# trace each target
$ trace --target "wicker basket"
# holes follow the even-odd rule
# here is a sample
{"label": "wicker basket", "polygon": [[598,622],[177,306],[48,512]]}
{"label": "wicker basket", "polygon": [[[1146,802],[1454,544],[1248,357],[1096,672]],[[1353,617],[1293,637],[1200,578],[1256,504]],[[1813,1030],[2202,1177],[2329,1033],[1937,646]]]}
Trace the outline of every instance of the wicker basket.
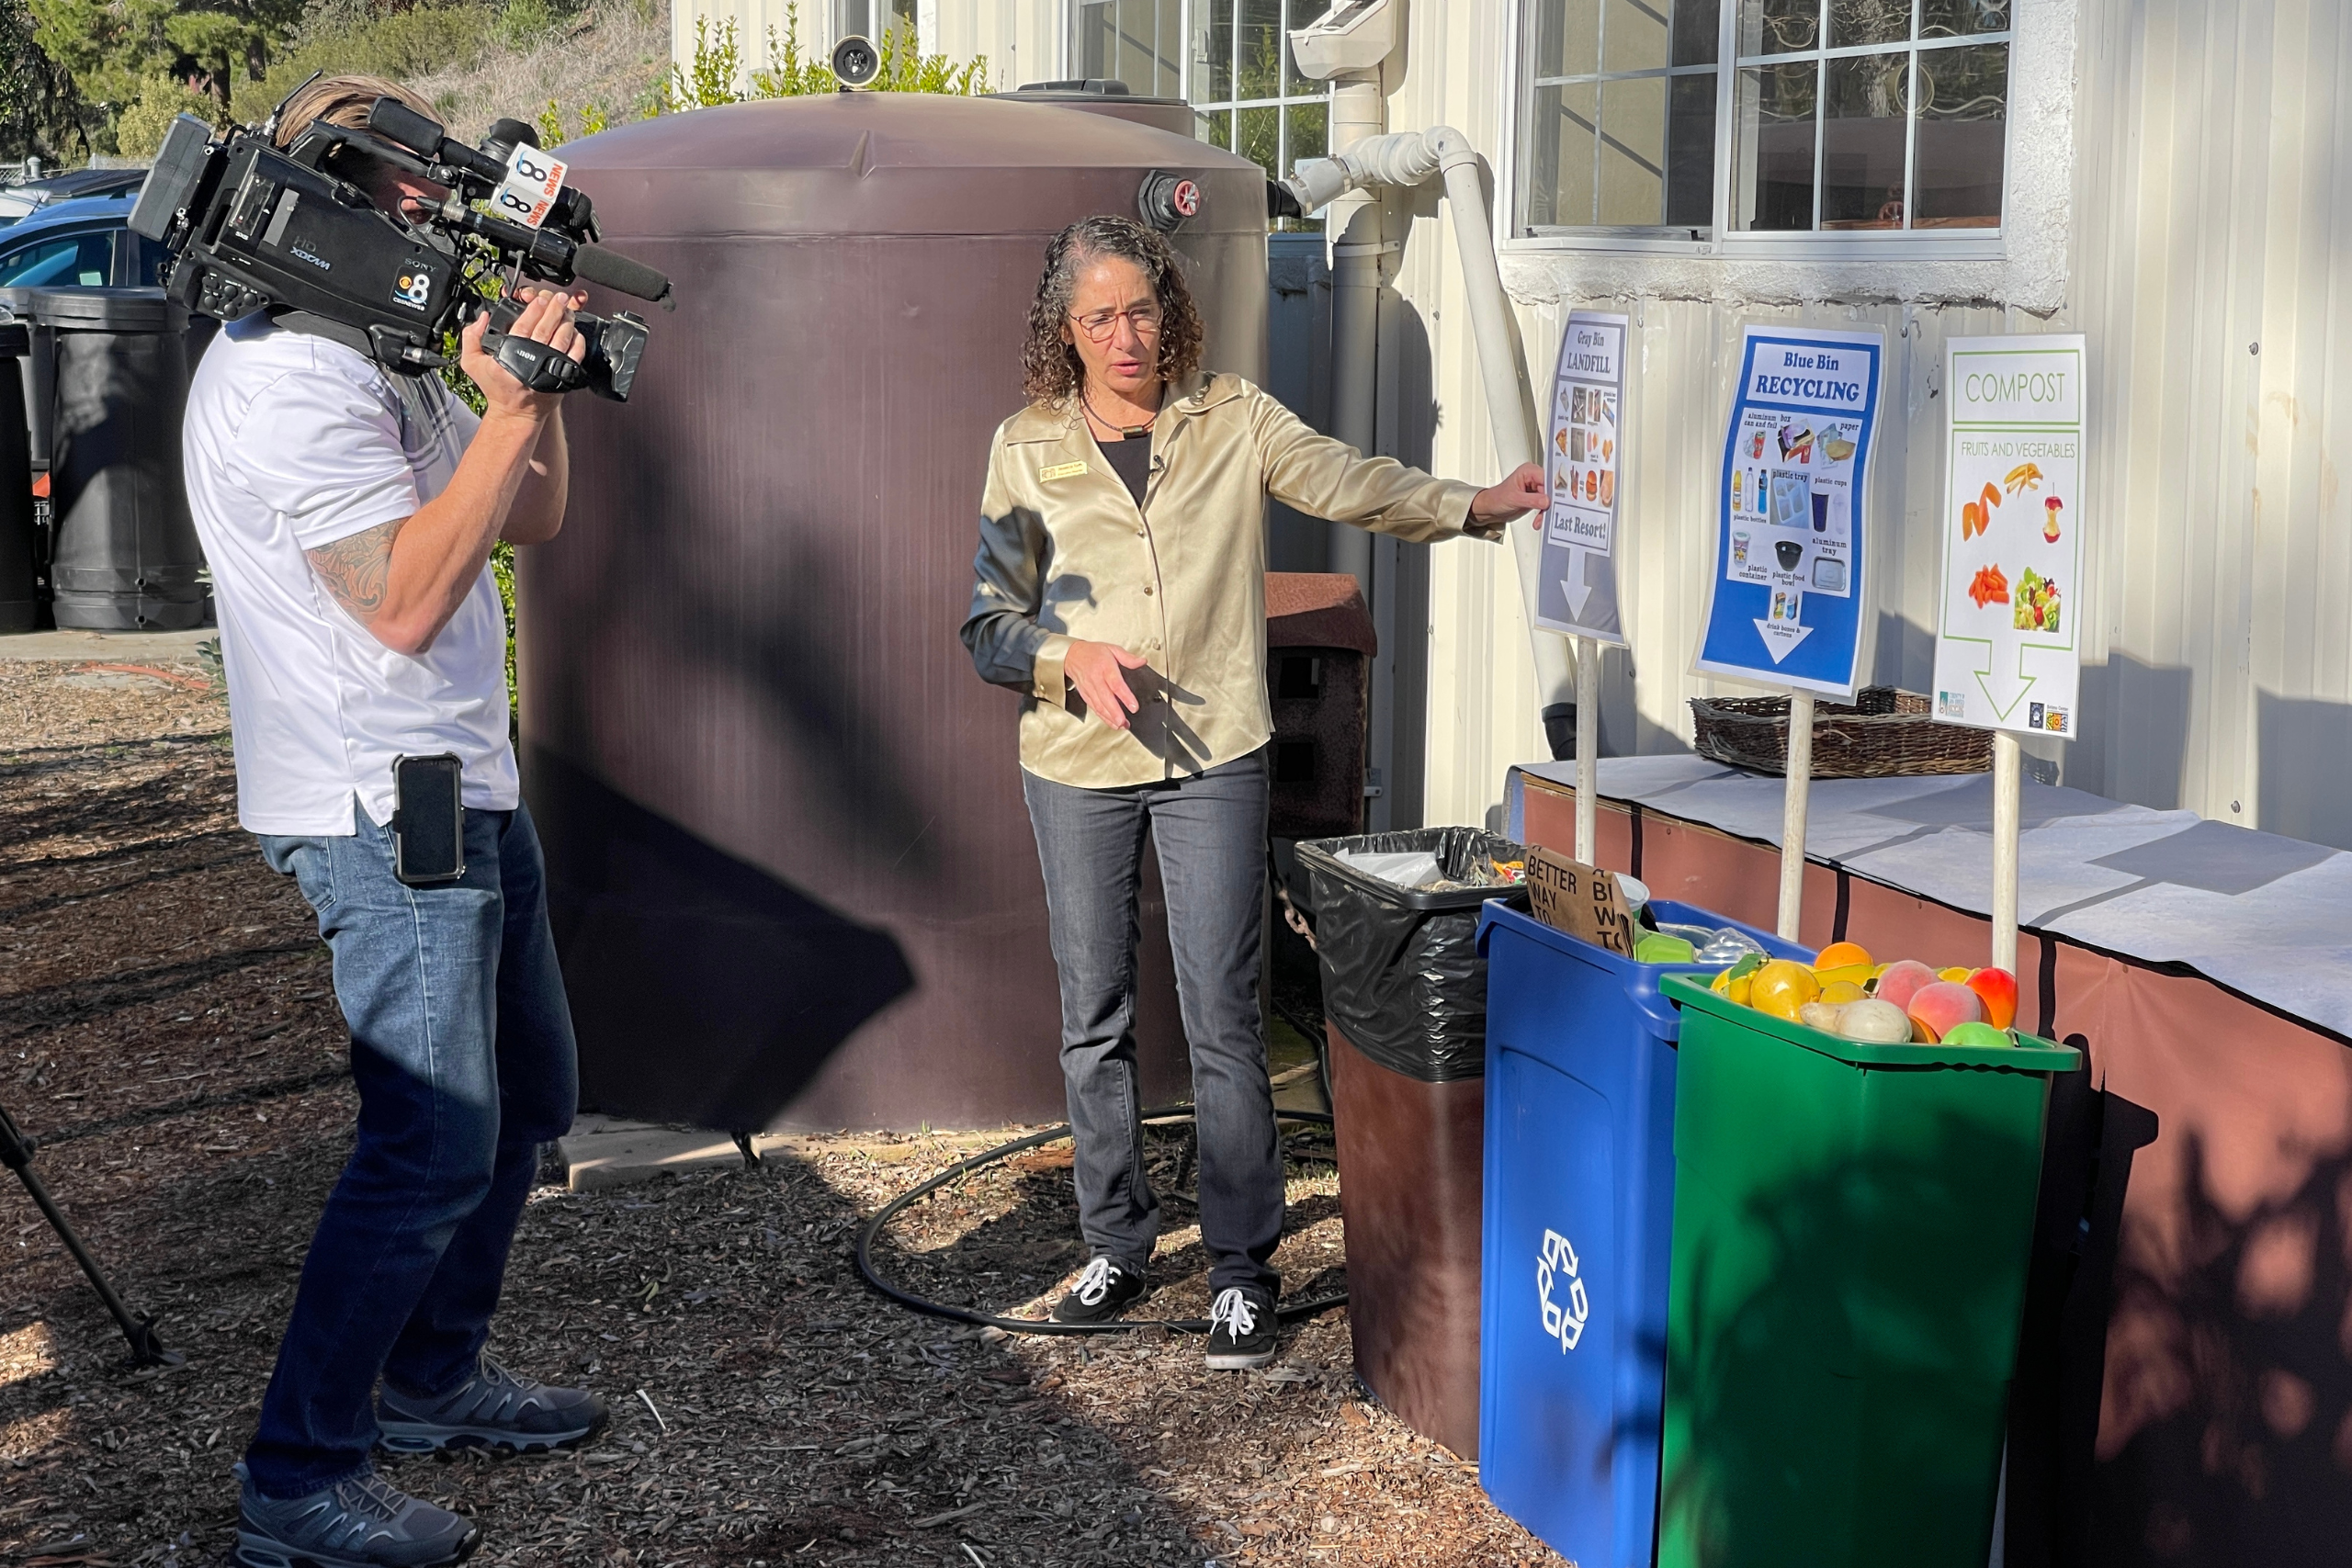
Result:
{"label": "wicker basket", "polygon": [[[1935,723],[1928,697],[1882,685],[1862,689],[1855,705],[1816,702],[1811,773],[1818,779],[1979,773],[1991,766],[1991,731]],[[1782,774],[1786,766],[1789,701],[1788,697],[1690,699],[1697,752],[1713,760],[1764,773]]]}

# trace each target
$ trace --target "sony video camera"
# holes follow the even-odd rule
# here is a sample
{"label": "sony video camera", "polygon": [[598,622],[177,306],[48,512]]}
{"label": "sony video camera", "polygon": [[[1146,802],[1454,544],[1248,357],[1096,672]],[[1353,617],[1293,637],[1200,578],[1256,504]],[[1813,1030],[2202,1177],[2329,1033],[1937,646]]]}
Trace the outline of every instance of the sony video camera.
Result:
{"label": "sony video camera", "polygon": [[[529,126],[500,119],[478,149],[447,139],[442,127],[394,99],[378,98],[363,132],[314,120],[282,152],[272,144],[277,118],[218,138],[202,121],[183,114],[174,122],[133,209],[129,227],[171,252],[165,288],[183,306],[227,321],[266,308],[290,326],[345,340],[397,373],[418,374],[445,365],[445,338],[483,310],[492,317],[484,349],[534,391],[586,389],[626,401],[647,336],[647,322],[631,311],[575,317],[588,347],[582,362],[509,332],[522,307],[508,295],[523,277],[561,288],[582,278],[650,301],[668,303],[671,285],[660,273],[601,247],[588,196],[563,185],[566,164],[539,149]],[[393,213],[378,209],[355,182],[357,159],[371,160],[445,189],[445,199],[407,198]],[[503,268],[509,287],[486,299],[485,279]]]}

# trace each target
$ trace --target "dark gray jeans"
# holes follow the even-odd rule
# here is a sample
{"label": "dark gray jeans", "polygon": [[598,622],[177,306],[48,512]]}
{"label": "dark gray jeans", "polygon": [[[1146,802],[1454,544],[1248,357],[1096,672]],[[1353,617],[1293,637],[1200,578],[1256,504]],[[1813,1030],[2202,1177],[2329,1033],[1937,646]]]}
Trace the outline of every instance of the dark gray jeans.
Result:
{"label": "dark gray jeans", "polygon": [[1074,1174],[1082,1233],[1091,1253],[1139,1270],[1148,1263],[1159,1228],[1159,1206],[1145,1168],[1135,1035],[1138,886],[1147,829],[1161,864],[1182,1017],[1191,1053],[1198,1128],[1200,1222],[1214,1292],[1243,1285],[1275,1291],[1280,1279],[1269,1263],[1283,1224],[1284,1190],[1267,1066],[1259,995],[1269,787],[1263,750],[1187,779],[1122,789],[1083,789],[1023,774],[1024,792],[1040,851],[1063,1008],[1062,1061],[1076,1147]]}

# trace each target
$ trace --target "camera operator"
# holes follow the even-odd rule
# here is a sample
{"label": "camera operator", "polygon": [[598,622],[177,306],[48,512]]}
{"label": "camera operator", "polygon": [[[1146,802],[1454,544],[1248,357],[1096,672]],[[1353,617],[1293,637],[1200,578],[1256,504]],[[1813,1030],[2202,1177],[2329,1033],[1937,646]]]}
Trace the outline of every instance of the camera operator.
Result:
{"label": "camera operator", "polygon": [[[395,376],[325,324],[256,313],[223,328],[193,378],[186,418],[187,487],[215,582],[235,746],[240,817],[274,870],[294,876],[330,948],[359,1101],[356,1143],[313,1235],[255,1434],[243,1461],[238,1562],[251,1568],[419,1568],[458,1561],[479,1543],[470,1520],[404,1495],[373,1472],[373,1449],[416,1454],[471,1442],[526,1451],[579,1442],[605,1421],[601,1397],[511,1374],[483,1353],[512,1239],[543,1144],[567,1132],[577,1100],[574,1037],[547,919],[542,862],[510,746],[503,615],[488,557],[498,539],[529,547],[555,537],[564,518],[568,458],[559,398],[531,393],[482,352],[482,319],[464,330],[460,362],[488,400],[479,420],[433,376]],[[396,877],[391,828],[394,759],[445,752],[461,761],[465,874],[458,881],[420,887]],[[430,108],[391,82],[351,75],[311,83],[278,114],[280,147],[315,119],[358,129],[379,96]],[[385,210],[443,192],[346,150],[331,168]],[[533,294],[513,331],[580,358],[573,298]]]}

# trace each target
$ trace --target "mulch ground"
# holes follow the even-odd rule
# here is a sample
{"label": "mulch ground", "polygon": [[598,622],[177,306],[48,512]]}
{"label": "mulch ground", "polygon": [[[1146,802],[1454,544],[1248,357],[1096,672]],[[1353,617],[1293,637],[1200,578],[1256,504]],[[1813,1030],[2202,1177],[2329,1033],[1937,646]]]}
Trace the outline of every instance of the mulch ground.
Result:
{"label": "mulch ground", "polygon": [[[933,1140],[885,1150],[869,1135],[811,1141],[755,1168],[574,1195],[551,1180],[536,1192],[522,1226],[492,1349],[526,1374],[594,1384],[614,1402],[613,1425],[582,1450],[552,1457],[387,1461],[396,1483],[481,1520],[486,1562],[524,1565],[774,1565],[1385,1564],[1442,1568],[1559,1562],[1485,1501],[1473,1468],[1391,1419],[1353,1381],[1344,1309],[1287,1331],[1279,1363],[1259,1374],[1207,1373],[1196,1336],[1156,1330],[1079,1340],[1003,1336],[899,1310],[859,1282],[850,1250],[876,1209],[966,1153]],[[123,668],[0,661],[0,1102],[42,1145],[34,1165],[135,1309],[152,1313],[185,1366],[129,1371],[119,1334],[21,1189],[0,1179],[0,1559],[23,1565],[222,1563],[235,1521],[230,1466],[249,1435],[312,1224],[349,1146],[353,1102],[325,950],[300,897],[235,827],[225,706],[197,663]],[[1065,1146],[1049,1146],[943,1188],[892,1225],[877,1261],[906,1287],[973,1305],[1033,1310],[1080,1263]],[[1343,1284],[1340,1223],[1327,1134],[1297,1126],[1290,1138],[1293,1229],[1279,1260],[1295,1296]],[[1169,1207],[1148,1316],[1195,1317],[1206,1310],[1186,1133],[1170,1126],[1150,1134]]]}

